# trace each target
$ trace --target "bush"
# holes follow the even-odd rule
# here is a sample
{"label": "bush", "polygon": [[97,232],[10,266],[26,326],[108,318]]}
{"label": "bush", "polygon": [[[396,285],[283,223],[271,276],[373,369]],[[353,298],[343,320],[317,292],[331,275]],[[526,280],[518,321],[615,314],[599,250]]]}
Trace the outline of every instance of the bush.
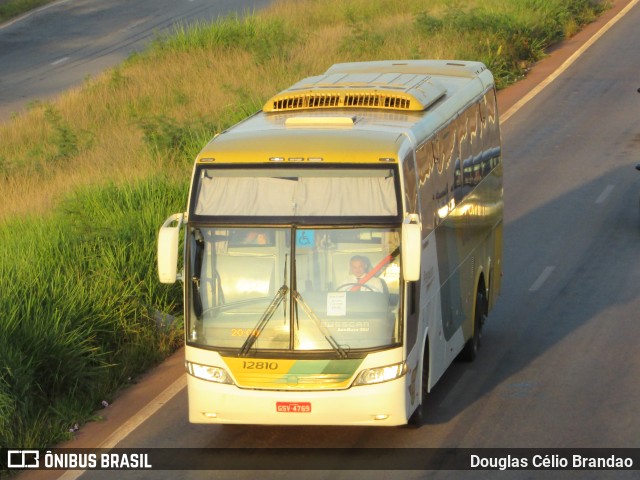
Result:
{"label": "bush", "polygon": [[112,396],[119,386],[164,358],[180,344],[182,335],[179,322],[167,329],[159,326],[156,319],[158,311],[176,313],[180,311],[181,294],[179,287],[168,288],[158,284],[154,248],[157,228],[166,212],[177,210],[184,200],[184,186],[156,178],[126,186],[87,187],[68,197],[50,218],[10,221],[0,227],[0,311],[4,313],[0,328],[0,444],[28,448],[52,444],[66,437],[69,426],[85,421],[100,404],[100,400]]}

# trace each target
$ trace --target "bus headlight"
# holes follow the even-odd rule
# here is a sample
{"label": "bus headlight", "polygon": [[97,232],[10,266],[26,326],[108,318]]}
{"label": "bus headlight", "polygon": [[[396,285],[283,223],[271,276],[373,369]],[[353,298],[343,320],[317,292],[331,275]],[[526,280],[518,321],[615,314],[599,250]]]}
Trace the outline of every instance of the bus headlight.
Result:
{"label": "bus headlight", "polygon": [[380,383],[390,381],[398,378],[404,375],[407,369],[406,364],[404,362],[388,366],[363,370],[358,376],[353,385],[356,386]]}
{"label": "bus headlight", "polygon": [[186,361],[186,366],[189,374],[201,379],[213,382],[225,384],[234,384],[228,373],[222,368],[198,364]]}

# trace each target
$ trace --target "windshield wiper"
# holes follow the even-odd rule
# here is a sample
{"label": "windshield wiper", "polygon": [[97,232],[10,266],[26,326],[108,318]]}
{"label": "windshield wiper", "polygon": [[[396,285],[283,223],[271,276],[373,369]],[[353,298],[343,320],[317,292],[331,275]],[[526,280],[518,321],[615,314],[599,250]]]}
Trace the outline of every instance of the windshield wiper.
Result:
{"label": "windshield wiper", "polygon": [[299,292],[294,291],[293,295],[294,299],[298,302],[306,314],[310,317],[334,351],[342,358],[348,358],[348,354],[338,343],[325,326],[321,322],[313,311],[303,299]]}
{"label": "windshield wiper", "polygon": [[272,317],[278,307],[285,297],[289,289],[286,285],[282,285],[268,306],[244,343],[240,351],[240,356],[246,356],[249,352],[269,321]]}

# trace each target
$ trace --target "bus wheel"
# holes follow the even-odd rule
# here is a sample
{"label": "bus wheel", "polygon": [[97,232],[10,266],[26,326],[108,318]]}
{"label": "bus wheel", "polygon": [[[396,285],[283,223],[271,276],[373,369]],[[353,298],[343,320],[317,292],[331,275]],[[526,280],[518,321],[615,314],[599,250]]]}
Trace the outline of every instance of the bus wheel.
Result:
{"label": "bus wheel", "polygon": [[417,408],[411,416],[408,421],[407,426],[410,428],[420,428],[424,423],[423,408],[422,404],[417,407]]}
{"label": "bus wheel", "polygon": [[480,346],[482,334],[482,329],[486,316],[486,303],[485,296],[479,291],[476,297],[475,313],[473,327],[473,335],[466,343],[459,356],[460,360],[467,362],[471,362],[475,360]]}

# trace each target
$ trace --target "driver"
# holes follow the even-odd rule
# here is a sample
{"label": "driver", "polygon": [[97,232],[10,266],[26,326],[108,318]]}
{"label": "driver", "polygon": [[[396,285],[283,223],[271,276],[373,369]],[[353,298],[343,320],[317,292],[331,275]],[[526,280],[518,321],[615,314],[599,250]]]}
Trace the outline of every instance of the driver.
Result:
{"label": "driver", "polygon": [[[375,276],[372,276],[365,281],[364,280],[371,268],[369,257],[359,255],[355,255],[350,260],[350,273],[342,283],[340,290],[356,291],[360,290],[365,291],[383,292],[383,288],[381,280]],[[359,287],[358,284],[364,285],[364,288]]]}

